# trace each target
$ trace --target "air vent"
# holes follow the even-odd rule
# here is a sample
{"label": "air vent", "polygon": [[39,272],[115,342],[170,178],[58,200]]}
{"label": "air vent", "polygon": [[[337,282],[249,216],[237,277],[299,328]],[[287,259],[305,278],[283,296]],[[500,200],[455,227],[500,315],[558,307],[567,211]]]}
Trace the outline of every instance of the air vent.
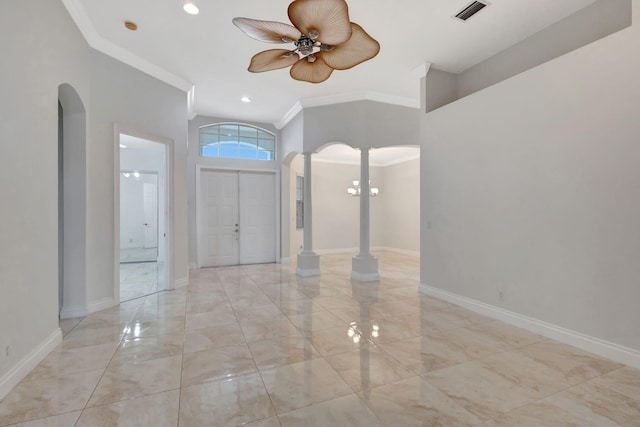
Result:
{"label": "air vent", "polygon": [[474,1],[468,5],[455,15],[455,17],[461,20],[466,21],[470,18],[488,5],[487,3],[483,3],[478,1]]}

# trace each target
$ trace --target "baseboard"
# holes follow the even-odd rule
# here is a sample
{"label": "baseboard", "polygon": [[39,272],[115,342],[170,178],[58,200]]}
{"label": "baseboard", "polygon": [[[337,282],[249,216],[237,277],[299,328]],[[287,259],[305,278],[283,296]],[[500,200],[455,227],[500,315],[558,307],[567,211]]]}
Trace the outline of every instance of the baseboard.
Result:
{"label": "baseboard", "polygon": [[99,300],[89,303],[87,307],[88,307],[88,314],[91,314],[117,305],[119,304],[115,302],[113,298],[105,298],[100,300]]}
{"label": "baseboard", "polygon": [[189,285],[189,278],[187,277],[183,278],[177,279],[174,281],[174,289],[175,289],[187,286]]}
{"label": "baseboard", "polygon": [[191,262],[190,264],[189,262],[189,269],[192,270],[197,269],[197,264],[195,262]]}
{"label": "baseboard", "polygon": [[330,249],[326,249],[314,250],[315,253],[319,255],[341,254],[345,254],[347,253],[356,255],[359,251],[359,248],[346,248]]}
{"label": "baseboard", "polygon": [[640,351],[578,332],[504,309],[423,284],[419,287],[421,293],[443,300],[468,309],[480,314],[499,320],[512,325],[555,340],[632,367],[640,369]]}
{"label": "baseboard", "polygon": [[0,379],[0,401],[16,386],[62,341],[62,333],[59,327],[52,334],[44,340],[25,357],[20,361]]}
{"label": "baseboard", "polygon": [[420,256],[420,252],[418,251],[414,251],[402,249],[388,247],[384,247],[380,246],[381,247],[374,247],[370,250],[375,251],[382,251],[395,253],[403,255],[415,257],[419,258]]}
{"label": "baseboard", "polygon": [[60,319],[75,318],[82,317],[86,317],[88,314],[88,309],[87,305],[79,305],[75,306],[64,306],[60,312]]}

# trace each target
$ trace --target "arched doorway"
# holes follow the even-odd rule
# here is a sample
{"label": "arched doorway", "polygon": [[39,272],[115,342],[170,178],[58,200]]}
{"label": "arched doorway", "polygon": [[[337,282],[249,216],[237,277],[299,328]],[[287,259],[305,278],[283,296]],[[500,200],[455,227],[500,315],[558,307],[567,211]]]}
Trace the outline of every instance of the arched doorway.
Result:
{"label": "arched doorway", "polygon": [[65,83],[58,87],[58,210],[59,214],[58,227],[59,243],[58,247],[59,261],[59,318],[81,317],[87,314],[86,301],[86,170],[86,110],[78,92],[70,85]]}

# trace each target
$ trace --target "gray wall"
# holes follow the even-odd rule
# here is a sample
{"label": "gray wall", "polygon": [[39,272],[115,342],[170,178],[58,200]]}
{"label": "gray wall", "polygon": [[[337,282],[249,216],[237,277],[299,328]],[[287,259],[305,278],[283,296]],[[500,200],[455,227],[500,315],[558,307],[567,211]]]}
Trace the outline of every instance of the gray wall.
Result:
{"label": "gray wall", "polygon": [[[66,82],[74,87],[86,105],[89,99],[88,47],[60,2],[47,0],[34,0],[26,2],[0,2],[0,48],[3,58],[0,62],[0,89],[4,99],[0,106],[0,158],[2,162],[0,177],[2,188],[0,195],[0,290],[0,397],[7,391],[4,387],[5,375],[29,354],[58,331],[58,117],[58,86]],[[9,346],[9,356],[4,352]]]}
{"label": "gray wall", "polygon": [[[421,266],[422,283],[640,351],[638,302],[640,298],[640,243],[640,193],[637,186],[640,181],[640,119],[640,79],[636,78],[640,63],[640,35],[637,27],[631,27],[425,115],[422,121],[421,192],[422,205]],[[500,291],[504,292],[504,302],[497,298]]]}
{"label": "gray wall", "polygon": [[420,252],[420,159],[415,159],[409,161],[387,166],[382,168],[381,192],[380,194],[382,211],[381,215],[382,221],[380,228],[382,232],[381,245],[385,247],[416,253]]}
{"label": "gray wall", "polygon": [[7,379],[4,375],[26,360],[28,354],[45,349],[47,340],[56,338],[58,331],[58,218],[57,102],[59,85],[68,82],[78,93],[86,111],[86,254],[85,303],[87,307],[114,299],[114,123],[120,123],[136,130],[174,139],[174,272],[176,279],[187,281],[186,145],[187,135],[187,105],[186,94],[89,48],[61,3],[49,0],[31,0],[27,2],[0,2],[0,47],[4,59],[0,64],[0,82],[4,99],[0,113],[3,118],[0,128],[0,157],[3,161],[0,177],[4,184],[0,206],[0,250],[3,255],[0,259],[0,349],[9,346],[9,357],[0,351],[0,397],[22,371]]}
{"label": "gray wall", "polygon": [[419,140],[419,127],[420,113],[419,109],[400,106],[371,101],[356,101],[345,103],[307,108],[304,112],[304,151],[316,151],[326,144],[340,142],[355,148],[377,148],[398,145],[416,145]]}

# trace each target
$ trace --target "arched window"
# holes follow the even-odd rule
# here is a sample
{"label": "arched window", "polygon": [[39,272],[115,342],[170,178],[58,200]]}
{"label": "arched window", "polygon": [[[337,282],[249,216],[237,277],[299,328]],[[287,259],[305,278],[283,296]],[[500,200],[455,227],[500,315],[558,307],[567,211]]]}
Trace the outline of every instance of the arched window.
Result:
{"label": "arched window", "polygon": [[235,123],[226,123],[206,126],[200,128],[200,155],[207,157],[234,158],[238,159],[271,160],[275,160],[275,135],[259,128],[253,126]]}

